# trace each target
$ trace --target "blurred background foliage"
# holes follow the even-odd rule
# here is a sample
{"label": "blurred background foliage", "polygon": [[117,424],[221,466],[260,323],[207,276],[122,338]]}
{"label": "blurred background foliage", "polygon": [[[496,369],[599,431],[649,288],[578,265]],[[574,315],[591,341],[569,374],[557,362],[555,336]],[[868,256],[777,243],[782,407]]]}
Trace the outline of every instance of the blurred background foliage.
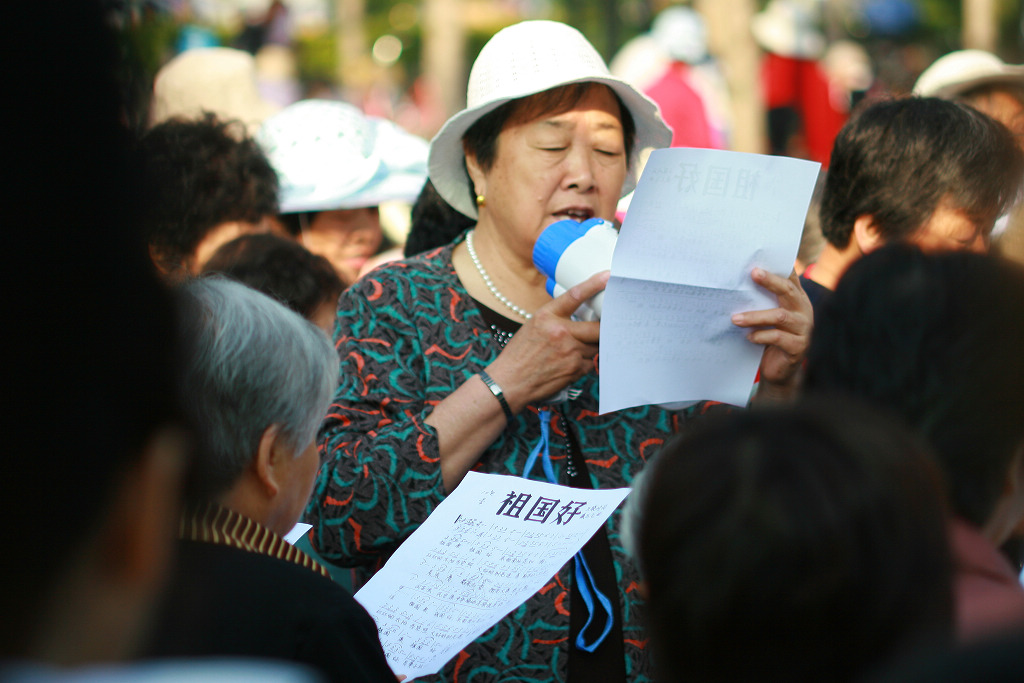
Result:
{"label": "blurred background foliage", "polygon": [[[918,71],[943,53],[962,47],[963,6],[971,2],[992,2],[997,23],[997,54],[1008,62],[1024,63],[1024,3],[1020,0],[823,0],[826,34],[830,40],[849,38],[865,46],[880,76],[890,72],[889,85],[897,89],[908,87]],[[401,48],[394,61],[362,74],[363,80],[372,80],[386,70],[388,81],[397,89],[408,89],[422,72],[424,45],[424,7],[428,0],[301,0],[303,7],[319,7],[319,21],[296,22],[291,36],[297,71],[305,93],[317,94],[332,88],[338,91],[345,72],[339,68],[339,34],[337,16],[343,3],[354,2],[362,7],[362,38],[368,53],[382,36],[394,36]],[[187,33],[199,27],[214,44],[240,47],[249,22],[270,0],[115,0],[125,39],[125,47],[137,68],[130,85],[142,94],[161,65],[180,50]],[[488,38],[501,27],[525,18],[549,18],[564,21],[582,30],[608,61],[624,43],[649,29],[653,16],[669,5],[691,3],[660,0],[457,0],[465,28],[464,59],[467,66]],[[223,9],[238,8],[216,21],[202,21],[191,5],[210,2]],[[768,0],[747,0],[760,10]],[[293,9],[300,0],[285,0],[285,5]]]}

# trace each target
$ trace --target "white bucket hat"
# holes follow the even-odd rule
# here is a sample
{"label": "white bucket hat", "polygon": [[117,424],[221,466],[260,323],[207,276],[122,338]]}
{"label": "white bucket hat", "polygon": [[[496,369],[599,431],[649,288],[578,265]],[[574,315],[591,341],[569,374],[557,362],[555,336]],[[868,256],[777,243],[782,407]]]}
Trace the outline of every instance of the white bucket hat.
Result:
{"label": "white bucket hat", "polygon": [[154,125],[172,117],[197,118],[208,110],[224,120],[240,120],[252,135],[266,118],[279,111],[280,107],[264,99],[259,93],[255,60],[249,53],[231,48],[211,47],[191,49],[174,58],[161,68],[154,80],[152,112],[152,121]]}
{"label": "white bucket hat", "polygon": [[599,54],[579,31],[559,22],[538,20],[521,22],[501,30],[485,44],[474,63],[469,78],[466,108],[449,119],[431,142],[429,156],[429,175],[438,193],[451,205],[465,215],[475,218],[478,214],[470,193],[469,179],[464,166],[463,136],[476,121],[507,102],[573,83],[592,82],[606,85],[618,96],[633,118],[636,128],[636,141],[622,195],[636,187],[636,159],[641,150],[648,147],[666,147],[671,141],[671,131],[662,120],[656,105],[629,84],[611,75]]}
{"label": "white bucket hat", "polygon": [[278,175],[280,184],[280,212],[287,213],[369,207],[393,200],[413,202],[425,183],[428,145],[426,141],[405,131],[388,120],[365,116],[358,108],[342,102],[323,100],[306,100],[291,105],[265,121],[256,137]]}
{"label": "white bucket hat", "polygon": [[1024,85],[1024,65],[1008,65],[991,53],[980,50],[962,50],[949,53],[933,62],[919,77],[913,88],[913,94],[928,97],[955,98],[960,94],[977,86],[1001,83]]}

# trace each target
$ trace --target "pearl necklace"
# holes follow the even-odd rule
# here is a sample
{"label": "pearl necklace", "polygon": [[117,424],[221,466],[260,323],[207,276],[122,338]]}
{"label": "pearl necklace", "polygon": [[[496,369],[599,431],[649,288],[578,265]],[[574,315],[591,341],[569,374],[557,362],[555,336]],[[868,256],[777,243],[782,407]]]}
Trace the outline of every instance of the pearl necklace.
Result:
{"label": "pearl necklace", "polygon": [[521,317],[528,320],[532,318],[532,314],[513,303],[499,291],[482,265],[479,259],[473,244],[473,236],[475,231],[468,232],[465,240],[468,252],[473,263],[485,284],[494,297],[512,311]]}

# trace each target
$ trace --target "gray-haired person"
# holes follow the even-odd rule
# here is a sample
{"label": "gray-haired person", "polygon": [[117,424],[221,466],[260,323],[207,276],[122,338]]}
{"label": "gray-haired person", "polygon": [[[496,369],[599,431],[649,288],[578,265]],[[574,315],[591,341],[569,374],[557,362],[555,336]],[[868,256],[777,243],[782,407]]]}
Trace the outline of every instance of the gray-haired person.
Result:
{"label": "gray-haired person", "polygon": [[314,437],[334,390],[339,359],[323,331],[270,297],[235,282],[216,277],[194,280],[181,288],[188,355],[183,383],[188,412],[199,435],[199,453],[187,483],[187,505],[180,524],[178,558],[148,653],[152,656],[255,656],[302,662],[334,681],[393,681],[372,619],[313,559],[281,538],[295,525],[308,498],[319,463]]}

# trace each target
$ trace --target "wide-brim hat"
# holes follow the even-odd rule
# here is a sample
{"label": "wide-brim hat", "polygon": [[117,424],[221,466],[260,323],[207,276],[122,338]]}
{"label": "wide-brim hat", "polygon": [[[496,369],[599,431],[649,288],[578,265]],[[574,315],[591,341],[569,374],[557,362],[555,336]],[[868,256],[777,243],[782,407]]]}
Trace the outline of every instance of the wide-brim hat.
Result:
{"label": "wide-brim hat", "polygon": [[927,97],[954,98],[967,91],[979,86],[1005,83],[1019,86],[1024,85],[1024,65],[1008,65],[996,56],[983,50],[961,50],[946,54],[933,63],[920,75],[913,88],[913,94]]}
{"label": "wide-brim hat", "polygon": [[483,47],[472,67],[467,88],[467,107],[449,119],[431,142],[429,156],[429,175],[437,191],[449,204],[462,213],[475,219],[478,215],[464,163],[463,136],[470,127],[485,115],[508,102],[570,84],[592,82],[606,85],[617,95],[631,115],[636,127],[636,141],[629,163],[629,170],[622,191],[623,196],[635,187],[638,153],[646,147],[667,147],[671,140],[671,131],[662,120],[656,104],[629,84],[613,76],[596,50],[579,31],[560,22],[537,20],[518,23],[496,33]]}
{"label": "wide-brim hat", "polygon": [[168,62],[157,74],[154,81],[151,120],[154,125],[170,118],[179,117],[189,119],[199,118],[206,112],[212,112],[221,120],[240,120],[252,135],[264,120],[279,111],[280,107],[262,97],[259,91],[255,61],[249,53],[231,48],[217,47],[189,49]]}
{"label": "wide-brim hat", "polygon": [[414,201],[425,183],[428,143],[385,119],[365,116],[358,108],[343,102],[324,100],[305,100],[289,106],[265,122],[256,137],[278,175],[280,185],[279,200],[281,213],[288,213],[371,207],[386,201]]}

